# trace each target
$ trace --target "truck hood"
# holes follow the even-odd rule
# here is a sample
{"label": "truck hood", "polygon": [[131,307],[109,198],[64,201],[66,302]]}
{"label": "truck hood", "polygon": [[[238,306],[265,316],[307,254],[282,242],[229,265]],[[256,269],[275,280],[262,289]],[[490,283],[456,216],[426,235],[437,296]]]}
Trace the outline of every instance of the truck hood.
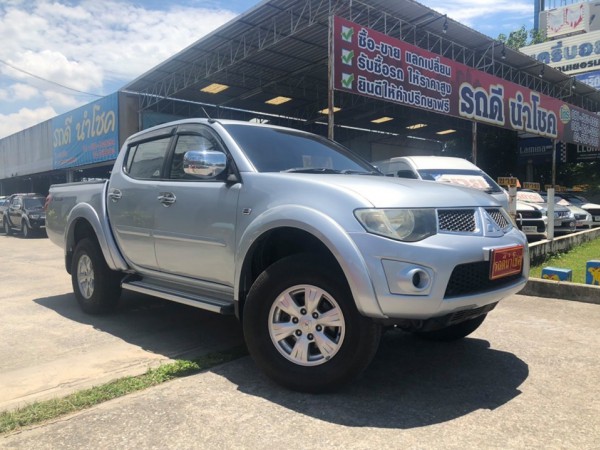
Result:
{"label": "truck hood", "polygon": [[294,180],[300,184],[325,185],[343,191],[355,197],[359,197],[374,207],[383,208],[402,207],[406,208],[449,207],[500,206],[492,197],[480,191],[459,186],[418,180],[366,175],[318,174],[271,173],[263,175],[278,179],[275,183]]}

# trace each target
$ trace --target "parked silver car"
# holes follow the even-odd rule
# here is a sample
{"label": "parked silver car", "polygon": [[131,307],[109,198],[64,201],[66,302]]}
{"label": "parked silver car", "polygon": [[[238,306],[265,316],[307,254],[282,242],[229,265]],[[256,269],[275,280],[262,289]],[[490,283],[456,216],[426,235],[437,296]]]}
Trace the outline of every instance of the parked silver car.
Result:
{"label": "parked silver car", "polygon": [[47,202],[48,236],[63,249],[76,297],[83,310],[94,314],[115,309],[121,288],[224,314],[235,314],[240,318],[249,352],[259,366],[278,383],[300,391],[317,392],[334,389],[357,376],[369,364],[376,351],[382,327],[396,326],[427,339],[447,341],[463,338],[475,330],[500,300],[521,290],[528,280],[529,260],[527,241],[501,206],[492,197],[476,190],[452,185],[386,177],[345,147],[322,137],[292,129],[225,120],[189,119],[147,129],[126,139],[108,181],[52,185]]}
{"label": "parked silver car", "polygon": [[[564,197],[562,193],[555,193],[555,200],[557,204],[567,207],[573,214],[575,218],[576,224],[576,228],[584,229],[588,229],[592,227],[593,223],[593,218],[591,214],[585,210],[573,204]],[[545,193],[541,193],[542,197],[547,201],[547,196]]]}
{"label": "parked silver car", "polygon": [[566,193],[561,192],[560,195],[572,204],[588,212],[592,216],[593,226],[597,227],[600,226],[600,204],[596,204],[591,202],[587,199],[579,194],[570,193]]}

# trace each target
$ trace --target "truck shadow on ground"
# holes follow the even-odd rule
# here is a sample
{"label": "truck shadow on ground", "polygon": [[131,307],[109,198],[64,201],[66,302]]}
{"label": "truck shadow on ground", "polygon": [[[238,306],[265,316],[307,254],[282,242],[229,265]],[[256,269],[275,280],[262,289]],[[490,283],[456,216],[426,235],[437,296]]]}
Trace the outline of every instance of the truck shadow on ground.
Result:
{"label": "truck shadow on ground", "polygon": [[[384,335],[378,352],[373,362],[360,378],[336,393],[316,395],[299,394],[277,386],[260,373],[250,358],[214,369],[213,372],[223,376],[238,386],[239,390],[247,394],[260,397],[289,409],[320,420],[351,427],[367,427],[405,429],[420,427],[449,421],[482,409],[493,410],[509,402],[521,393],[518,388],[528,378],[529,370],[527,364],[513,354],[492,349],[488,341],[471,337],[454,343],[438,343],[424,341],[402,331],[392,331]],[[240,369],[240,362],[246,366]]]}
{"label": "truck shadow on ground", "polygon": [[[425,341],[398,330],[385,333],[374,361],[360,378],[335,393],[318,395],[299,394],[281,387],[270,381],[248,357],[211,369],[212,373],[225,378],[245,394],[259,397],[293,411],[328,422],[353,427],[368,427],[405,429],[425,426],[449,421],[482,409],[492,410],[509,402],[520,394],[519,387],[528,377],[529,371],[527,364],[513,354],[493,349],[488,341],[476,338],[468,338],[452,343],[440,343]],[[223,316],[137,294],[124,293],[118,312],[103,316],[91,316],[81,312],[73,294],[36,299],[36,303],[53,310],[68,319],[88,325],[152,352],[172,358],[192,359],[206,353],[234,347],[243,343],[241,328],[236,318],[229,316]]]}
{"label": "truck shadow on ground", "polygon": [[52,310],[70,320],[90,326],[150,352],[176,359],[192,359],[207,353],[233,347],[243,342],[241,326],[234,316],[223,316],[187,306],[135,293],[123,292],[117,311],[106,315],[90,315],[81,311],[73,293],[37,299],[33,302]]}

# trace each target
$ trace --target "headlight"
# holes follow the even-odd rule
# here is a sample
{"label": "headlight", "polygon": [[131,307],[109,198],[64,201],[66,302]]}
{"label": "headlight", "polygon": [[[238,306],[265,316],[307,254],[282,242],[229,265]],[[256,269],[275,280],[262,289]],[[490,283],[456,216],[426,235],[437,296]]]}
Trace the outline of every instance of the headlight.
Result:
{"label": "headlight", "polygon": [[37,214],[33,214],[29,215],[29,218],[32,219],[36,220],[39,219],[40,216]]}
{"label": "headlight", "polygon": [[368,232],[400,241],[413,242],[421,240],[433,235],[437,232],[436,214],[434,209],[360,209],[355,211],[355,216],[361,224]]}

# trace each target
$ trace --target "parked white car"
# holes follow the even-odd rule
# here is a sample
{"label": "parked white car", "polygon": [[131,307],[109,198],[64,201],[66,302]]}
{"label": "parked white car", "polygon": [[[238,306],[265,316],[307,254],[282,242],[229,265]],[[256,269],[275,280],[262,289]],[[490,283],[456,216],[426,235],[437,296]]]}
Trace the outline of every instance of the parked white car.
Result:
{"label": "parked white car", "polygon": [[402,156],[374,162],[373,163],[380,171],[387,175],[391,175],[402,178],[411,178],[459,185],[483,191],[490,195],[508,211],[509,194],[488,175],[476,165],[462,158],[452,157],[424,156]]}
{"label": "parked white car", "polygon": [[[573,212],[565,206],[558,204],[555,200],[554,205],[554,231],[558,234],[564,234],[576,231],[576,221]],[[517,201],[521,204],[525,203],[538,210],[546,217],[548,206],[545,198],[536,191],[526,190],[519,190],[517,193]],[[519,214],[519,208],[517,208],[517,214]]]}

